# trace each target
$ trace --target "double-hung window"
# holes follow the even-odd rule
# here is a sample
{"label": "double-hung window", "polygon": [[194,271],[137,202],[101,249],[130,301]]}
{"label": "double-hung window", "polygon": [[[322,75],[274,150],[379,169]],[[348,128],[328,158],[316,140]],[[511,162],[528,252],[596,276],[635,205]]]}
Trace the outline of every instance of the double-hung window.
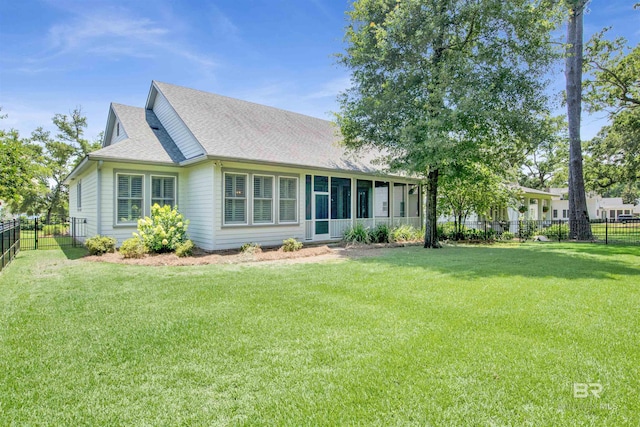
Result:
{"label": "double-hung window", "polygon": [[157,204],[161,206],[169,205],[171,207],[175,207],[176,187],[176,178],[172,176],[151,176],[151,205]]}
{"label": "double-hung window", "polygon": [[297,222],[297,178],[289,177],[279,177],[279,221],[282,223]]}
{"label": "double-hung window", "polygon": [[247,174],[229,173],[224,173],[224,224],[247,224]]}
{"label": "double-hung window", "polygon": [[253,224],[273,224],[273,194],[274,178],[273,176],[253,175]]}
{"label": "double-hung window", "polygon": [[143,204],[144,196],[143,185],[144,175],[122,174],[117,174],[117,208],[116,217],[118,223],[134,223],[143,216]]}

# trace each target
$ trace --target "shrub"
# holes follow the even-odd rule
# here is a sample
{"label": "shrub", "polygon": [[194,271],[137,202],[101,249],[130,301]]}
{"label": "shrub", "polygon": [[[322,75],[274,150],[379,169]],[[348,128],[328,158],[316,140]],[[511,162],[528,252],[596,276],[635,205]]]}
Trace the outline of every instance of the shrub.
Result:
{"label": "shrub", "polygon": [[241,246],[240,248],[240,252],[246,254],[252,254],[259,253],[261,252],[261,248],[260,244],[253,242],[249,242],[251,243],[246,243]]}
{"label": "shrub", "polygon": [[183,243],[186,239],[186,232],[189,221],[184,219],[183,215],[178,212],[176,207],[172,208],[168,205],[161,207],[157,204],[154,204],[151,209],[151,217],[146,217],[138,221],[138,233],[134,233],[134,236],[139,237],[150,252],[159,253],[175,251],[178,244]]}
{"label": "shrub", "polygon": [[141,258],[147,253],[147,249],[142,240],[138,237],[133,237],[124,241],[119,249],[119,253],[125,258]]}
{"label": "shrub", "polygon": [[283,244],[282,249],[285,252],[294,252],[299,250],[303,248],[303,243],[298,241],[294,238],[288,238],[290,239],[283,240]]}
{"label": "shrub", "polygon": [[500,235],[500,239],[505,241],[512,240],[514,239],[515,235],[515,234],[509,231],[505,231]]}
{"label": "shrub", "polygon": [[371,243],[389,243],[390,239],[391,230],[387,224],[378,224],[374,229],[369,232],[370,238]]}
{"label": "shrub", "polygon": [[187,257],[192,255],[193,253],[194,246],[193,241],[189,240],[184,241],[186,242],[180,243],[176,246],[176,250],[175,252],[178,257]]}
{"label": "shrub", "polygon": [[417,236],[418,232],[413,226],[407,225],[402,225],[395,228],[391,231],[390,236],[390,240],[394,242],[402,242],[415,241]]}
{"label": "shrub", "polygon": [[50,225],[46,225],[42,226],[42,234],[49,236],[54,235],[52,236],[56,236],[68,234],[69,229],[67,225],[63,224],[54,224]]}
{"label": "shrub", "polygon": [[540,233],[551,240],[567,240],[569,235],[569,226],[566,224],[554,224],[540,231]]}
{"label": "shrub", "polygon": [[364,243],[366,244],[371,242],[371,240],[368,229],[361,224],[357,224],[357,225],[346,230],[343,236],[343,240],[350,243]]}
{"label": "shrub", "polygon": [[90,238],[85,241],[85,245],[91,255],[101,255],[108,252],[111,253],[115,252],[116,239],[110,237],[97,235]]}

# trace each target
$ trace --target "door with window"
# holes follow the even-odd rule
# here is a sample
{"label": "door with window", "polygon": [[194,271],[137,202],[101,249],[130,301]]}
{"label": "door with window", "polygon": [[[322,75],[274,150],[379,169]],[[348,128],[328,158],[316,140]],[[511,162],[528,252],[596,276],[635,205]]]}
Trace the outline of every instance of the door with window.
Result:
{"label": "door with window", "polygon": [[329,189],[329,180],[327,176],[314,176],[313,195],[313,206],[312,210],[314,215],[314,240],[324,240],[330,238],[329,223],[330,206]]}

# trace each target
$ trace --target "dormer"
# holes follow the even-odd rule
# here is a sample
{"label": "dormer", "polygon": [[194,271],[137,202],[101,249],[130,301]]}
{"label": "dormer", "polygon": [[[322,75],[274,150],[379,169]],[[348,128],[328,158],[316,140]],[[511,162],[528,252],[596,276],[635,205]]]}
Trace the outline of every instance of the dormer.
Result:
{"label": "dormer", "polygon": [[115,112],[113,103],[110,106],[108,118],[103,140],[102,143],[102,147],[106,147],[114,144],[127,138],[129,138],[123,126],[121,121]]}

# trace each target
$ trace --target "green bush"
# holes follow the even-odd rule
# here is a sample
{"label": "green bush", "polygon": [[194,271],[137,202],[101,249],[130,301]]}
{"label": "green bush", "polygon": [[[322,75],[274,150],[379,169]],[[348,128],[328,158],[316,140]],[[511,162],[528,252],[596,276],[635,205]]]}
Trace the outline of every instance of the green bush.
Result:
{"label": "green bush", "polygon": [[175,251],[178,244],[183,243],[186,239],[186,233],[189,221],[184,219],[183,215],[178,212],[176,207],[172,208],[168,205],[161,207],[157,204],[154,204],[151,209],[151,217],[146,217],[138,221],[138,233],[134,233],[134,236],[139,237],[150,252],[156,253],[171,252]]}
{"label": "green bush", "polygon": [[178,257],[187,257],[192,255],[193,253],[194,246],[193,241],[189,240],[184,241],[186,242],[180,243],[176,246],[176,250],[175,252]]}
{"label": "green bush", "polygon": [[42,228],[42,233],[43,235],[52,236],[57,236],[64,235],[68,234],[69,229],[67,225],[65,224],[55,224],[51,225],[44,225]]}
{"label": "green bush", "polygon": [[249,242],[251,243],[246,243],[241,246],[240,248],[240,252],[246,254],[253,254],[262,252],[260,244],[253,242]]}
{"label": "green bush", "polygon": [[124,241],[119,249],[119,253],[125,258],[141,258],[148,252],[146,247],[143,241],[138,237],[133,237]]}
{"label": "green bush", "polygon": [[303,248],[303,243],[298,241],[294,238],[288,238],[290,239],[283,240],[283,244],[282,249],[285,252],[294,252],[299,250]]}
{"label": "green bush", "polygon": [[378,224],[373,230],[369,231],[370,241],[373,243],[389,243],[390,239],[391,230],[387,224]]}
{"label": "green bush", "polygon": [[569,235],[569,226],[566,224],[554,224],[540,231],[540,233],[551,240],[567,240]]}
{"label": "green bush", "polygon": [[90,238],[85,241],[85,245],[91,255],[101,255],[105,253],[111,253],[115,252],[116,239],[110,237],[97,235]]}
{"label": "green bush", "polygon": [[420,232],[415,227],[408,225],[402,225],[391,230],[390,237],[389,241],[398,242],[408,242],[417,240],[416,236],[418,236]]}
{"label": "green bush", "polygon": [[361,224],[355,224],[357,225],[346,230],[343,236],[343,240],[349,243],[363,243],[367,244],[371,242],[371,239],[369,234],[369,230]]}
{"label": "green bush", "polygon": [[515,234],[509,231],[505,231],[500,235],[500,239],[504,241],[514,240]]}

